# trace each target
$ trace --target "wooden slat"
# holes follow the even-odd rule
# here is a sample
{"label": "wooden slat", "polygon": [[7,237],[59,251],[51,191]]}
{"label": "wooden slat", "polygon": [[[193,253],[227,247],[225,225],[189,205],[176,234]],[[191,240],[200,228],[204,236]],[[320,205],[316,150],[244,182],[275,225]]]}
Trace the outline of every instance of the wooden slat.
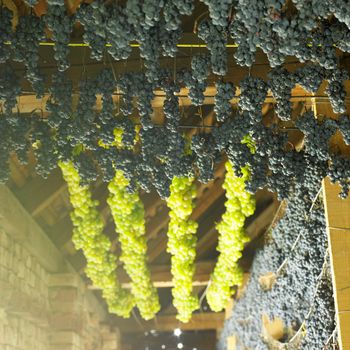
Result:
{"label": "wooden slat", "polygon": [[[158,288],[166,288],[173,287],[172,275],[170,270],[172,266],[168,265],[150,265],[151,278],[154,286]],[[193,280],[193,286],[202,286],[207,285],[211,274],[215,265],[215,262],[209,261],[203,262],[196,262],[195,274]],[[119,278],[121,283],[124,288],[130,288],[131,286],[130,280],[126,273],[121,272]]]}
{"label": "wooden slat", "polygon": [[330,253],[333,284],[336,312],[336,316],[339,336],[340,350],[350,350],[350,198],[345,199],[340,199],[338,196],[341,188],[337,185],[333,185],[327,177],[323,182],[323,187],[324,199],[327,227],[328,238]]}
{"label": "wooden slat", "polygon": [[159,332],[172,332],[175,328],[179,328],[184,331],[205,330],[214,330],[218,329],[222,327],[224,322],[225,316],[224,312],[218,313],[209,312],[207,313],[196,313],[192,315],[192,319],[187,323],[182,323],[178,320],[177,320],[175,315],[167,316],[157,316],[156,319],[149,321],[142,321],[142,328],[135,326],[134,320],[118,320],[117,324],[116,324],[122,333],[134,333],[142,331],[149,331],[155,329]]}

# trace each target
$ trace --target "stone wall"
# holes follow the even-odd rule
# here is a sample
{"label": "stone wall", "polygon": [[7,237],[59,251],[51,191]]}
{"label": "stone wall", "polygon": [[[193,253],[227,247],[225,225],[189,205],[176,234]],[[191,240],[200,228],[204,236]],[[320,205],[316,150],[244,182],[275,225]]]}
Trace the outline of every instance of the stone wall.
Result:
{"label": "stone wall", "polygon": [[120,335],[118,329],[112,329],[107,325],[103,323],[98,313],[93,311],[91,304],[91,292],[87,290],[79,275],[73,272],[55,273],[48,273],[35,257],[22,245],[3,229],[0,228],[0,350],[120,350]]}

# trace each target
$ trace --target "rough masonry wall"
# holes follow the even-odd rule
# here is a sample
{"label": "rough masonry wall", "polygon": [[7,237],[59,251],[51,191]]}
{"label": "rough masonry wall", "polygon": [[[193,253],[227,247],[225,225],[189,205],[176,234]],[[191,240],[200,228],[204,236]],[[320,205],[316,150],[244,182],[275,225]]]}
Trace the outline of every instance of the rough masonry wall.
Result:
{"label": "rough masonry wall", "polygon": [[117,329],[112,329],[107,325],[103,324],[97,314],[92,313],[87,295],[87,291],[79,276],[74,273],[64,273],[50,274],[41,266],[37,259],[26,250],[23,246],[0,227],[0,350],[120,350],[120,335]]}
{"label": "rough masonry wall", "polygon": [[49,308],[48,297],[48,289],[49,275],[40,265],[35,258],[28,253],[22,246],[8,235],[5,231],[0,229],[0,350],[24,350],[28,349],[45,350],[49,348],[48,322],[48,312]]}

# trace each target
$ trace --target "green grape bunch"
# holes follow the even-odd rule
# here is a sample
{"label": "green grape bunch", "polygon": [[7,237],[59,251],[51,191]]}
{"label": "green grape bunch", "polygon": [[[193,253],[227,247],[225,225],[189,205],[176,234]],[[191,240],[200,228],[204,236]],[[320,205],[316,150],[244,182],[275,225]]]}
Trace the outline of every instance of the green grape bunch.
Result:
{"label": "green grape bunch", "polygon": [[145,232],[144,206],[137,192],[131,194],[128,190],[129,182],[124,176],[122,171],[117,170],[114,179],[109,183],[108,187],[110,195],[107,201],[109,205],[119,237],[122,253],[120,259],[124,264],[124,267],[132,282],[131,291],[135,299],[136,304],[142,317],[147,320],[154,318],[156,314],[160,309],[160,304],[156,288],[152,285],[150,273],[147,264],[147,248]]}
{"label": "green grape bunch", "polygon": [[193,289],[192,282],[195,269],[194,263],[196,255],[196,244],[197,240],[196,233],[198,225],[197,223],[189,219],[194,207],[193,201],[196,196],[196,188],[193,183],[194,179],[185,177],[174,177],[170,189],[170,195],[167,200],[167,204],[170,209],[170,219],[168,231],[168,242],[167,251],[172,255],[171,260],[171,270],[174,286],[172,290],[173,299],[173,303],[176,308],[178,313],[177,318],[182,322],[188,322],[191,318],[193,311],[199,308],[198,296],[193,295]]}
{"label": "green grape bunch", "polygon": [[87,261],[86,274],[91,280],[94,286],[102,290],[102,294],[107,303],[110,312],[122,317],[128,318],[135,304],[134,298],[129,291],[122,288],[117,278],[116,271],[116,258],[111,251],[111,243],[108,237],[103,234],[104,223],[100,214],[97,209],[98,201],[92,199],[91,193],[87,185],[81,185],[81,180],[78,172],[75,168],[72,162],[60,162],[59,165],[67,185],[73,210],[71,216],[73,227],[73,242],[77,250],[81,248]]}
{"label": "green grape bunch", "polygon": [[228,301],[232,294],[232,287],[242,284],[243,273],[237,262],[241,258],[245,243],[249,242],[249,237],[245,234],[244,227],[246,218],[254,213],[255,209],[255,199],[245,188],[245,182],[249,180],[250,176],[249,166],[246,166],[241,169],[242,174],[241,178],[236,176],[231,163],[228,161],[226,165],[227,172],[225,177],[225,181],[223,186],[226,191],[226,195],[227,199],[225,204],[226,210],[222,217],[221,221],[216,227],[219,233],[219,241],[217,249],[220,253],[214,271],[211,276],[211,282],[208,288],[207,295],[207,300],[210,307],[213,311],[218,312],[222,310],[226,307]]}

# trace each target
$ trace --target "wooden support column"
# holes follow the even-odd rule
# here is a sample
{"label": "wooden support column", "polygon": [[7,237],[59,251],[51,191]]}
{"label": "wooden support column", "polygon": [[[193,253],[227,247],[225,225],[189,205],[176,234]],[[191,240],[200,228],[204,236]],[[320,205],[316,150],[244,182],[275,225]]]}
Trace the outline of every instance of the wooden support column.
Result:
{"label": "wooden support column", "polygon": [[326,178],[323,183],[323,188],[325,209],[331,264],[331,265],[335,301],[337,328],[338,327],[340,350],[350,350],[350,197],[344,200],[338,197],[340,190],[340,186],[331,184],[330,180]]}

